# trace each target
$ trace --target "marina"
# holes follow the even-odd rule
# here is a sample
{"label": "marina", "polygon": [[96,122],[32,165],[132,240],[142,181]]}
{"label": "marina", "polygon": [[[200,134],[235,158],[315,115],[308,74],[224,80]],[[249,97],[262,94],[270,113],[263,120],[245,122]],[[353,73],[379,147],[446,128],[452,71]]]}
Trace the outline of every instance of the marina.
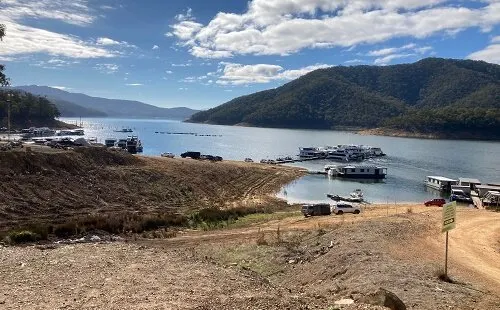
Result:
{"label": "marina", "polygon": [[[500,158],[495,155],[500,153],[500,144],[495,142],[416,139],[358,135],[352,132],[320,130],[296,130],[230,126],[219,126],[160,120],[98,118],[83,119],[84,137],[96,137],[102,144],[106,138],[127,138],[114,131],[125,127],[132,128],[143,144],[143,155],[159,156],[167,151],[177,157],[188,150],[196,150],[204,154],[216,154],[228,160],[244,161],[247,157],[258,163],[263,159],[274,164],[278,164],[302,168],[311,173],[283,188],[278,195],[291,202],[306,202],[310,201],[327,202],[332,201],[325,194],[346,195],[356,188],[361,189],[369,201],[374,203],[401,202],[420,202],[439,197],[449,199],[450,193],[440,191],[426,186],[423,182],[430,175],[444,176],[456,180],[463,176],[477,178],[483,183],[494,183],[500,181]],[[387,155],[373,157],[360,161],[337,161],[321,157],[299,158],[299,146],[311,146],[332,145],[371,145]],[[324,169],[326,165],[360,165],[379,166],[387,168],[387,176],[382,179],[357,179],[328,176]],[[155,134],[159,132],[205,134],[215,135],[215,137],[200,137],[189,134]]]}

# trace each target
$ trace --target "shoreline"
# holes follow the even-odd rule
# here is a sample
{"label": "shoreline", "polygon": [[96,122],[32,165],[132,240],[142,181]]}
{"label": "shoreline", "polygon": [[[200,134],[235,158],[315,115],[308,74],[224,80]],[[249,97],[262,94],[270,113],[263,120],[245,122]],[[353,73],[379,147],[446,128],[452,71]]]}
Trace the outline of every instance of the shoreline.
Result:
{"label": "shoreline", "polygon": [[485,141],[500,142],[500,137],[485,137],[480,134],[471,134],[467,132],[462,132],[455,136],[445,133],[431,133],[413,132],[380,127],[378,128],[365,128],[353,126],[341,126],[333,128],[301,128],[279,127],[273,127],[259,126],[247,123],[239,123],[231,125],[206,122],[197,122],[189,120],[184,120],[183,122],[188,123],[208,125],[223,126],[245,127],[252,128],[284,129],[295,130],[308,130],[331,131],[348,132],[360,135],[368,135],[392,137],[435,140],[450,140],[473,141]]}

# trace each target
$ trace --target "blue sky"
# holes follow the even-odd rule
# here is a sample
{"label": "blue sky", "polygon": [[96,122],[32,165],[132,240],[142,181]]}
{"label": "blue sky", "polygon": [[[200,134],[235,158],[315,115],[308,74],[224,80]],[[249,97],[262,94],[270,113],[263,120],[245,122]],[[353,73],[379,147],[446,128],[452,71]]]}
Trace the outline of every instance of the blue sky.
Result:
{"label": "blue sky", "polygon": [[189,1],[167,0],[71,0],[0,0],[0,22],[7,25],[7,35],[0,45],[0,63],[6,64],[6,71],[13,85],[45,85],[101,97],[138,100],[163,107],[184,106],[203,109],[218,105],[235,97],[279,86],[317,68],[341,65],[384,65],[413,62],[429,56],[449,58],[477,59],[500,64],[500,0],[464,1],[428,0],[223,0],[195,0]]}

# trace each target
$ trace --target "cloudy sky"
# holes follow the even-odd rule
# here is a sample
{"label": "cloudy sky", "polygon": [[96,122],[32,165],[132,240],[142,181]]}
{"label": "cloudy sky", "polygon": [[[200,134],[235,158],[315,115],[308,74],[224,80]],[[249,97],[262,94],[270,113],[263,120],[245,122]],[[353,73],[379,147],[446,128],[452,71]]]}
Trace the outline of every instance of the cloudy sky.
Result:
{"label": "cloudy sky", "polygon": [[164,107],[185,106],[196,108],[212,107],[238,96],[279,86],[312,70],[329,66],[384,65],[413,62],[429,56],[449,58],[478,59],[500,64],[500,0],[465,1],[427,0],[194,0],[71,0],[0,0],[0,23],[7,25],[7,35],[0,44],[0,62],[5,64],[13,85],[45,85],[96,96],[138,100]]}

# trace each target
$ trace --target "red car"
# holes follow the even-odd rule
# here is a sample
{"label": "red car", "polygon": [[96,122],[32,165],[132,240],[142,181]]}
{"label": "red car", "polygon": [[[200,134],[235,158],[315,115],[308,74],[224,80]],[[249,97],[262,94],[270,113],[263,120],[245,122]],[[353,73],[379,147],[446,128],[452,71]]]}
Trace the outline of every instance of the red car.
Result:
{"label": "red car", "polygon": [[440,199],[442,198],[437,199],[437,198],[424,202],[425,206],[436,206],[441,207],[446,203],[445,199]]}

